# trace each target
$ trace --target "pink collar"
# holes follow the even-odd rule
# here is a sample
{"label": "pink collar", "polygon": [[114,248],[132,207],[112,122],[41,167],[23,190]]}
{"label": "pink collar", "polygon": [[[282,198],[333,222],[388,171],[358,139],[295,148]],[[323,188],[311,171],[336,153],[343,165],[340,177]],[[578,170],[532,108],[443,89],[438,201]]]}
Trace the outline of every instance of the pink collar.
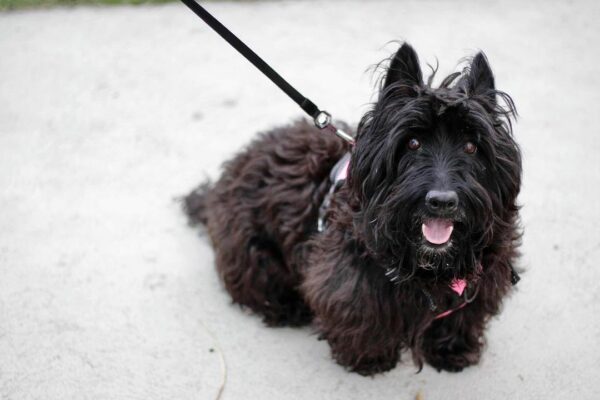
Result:
{"label": "pink collar", "polygon": [[[464,279],[458,279],[454,278],[451,282],[449,286],[451,290],[455,292],[458,296],[463,297],[464,301],[459,306],[445,311],[435,316],[434,319],[439,319],[447,316],[460,309],[464,307],[471,302],[472,302],[477,294],[477,289],[470,299],[465,296],[465,290],[467,286],[467,281]],[[477,277],[483,272],[483,267],[481,263],[479,263],[476,269]],[[477,280],[477,278],[474,279]]]}
{"label": "pink collar", "polygon": [[[466,280],[462,279],[454,279],[449,286],[458,296],[462,296],[467,285]],[[460,306],[445,311],[435,316],[434,319],[441,319],[466,306],[469,302],[465,301],[459,305]]]}

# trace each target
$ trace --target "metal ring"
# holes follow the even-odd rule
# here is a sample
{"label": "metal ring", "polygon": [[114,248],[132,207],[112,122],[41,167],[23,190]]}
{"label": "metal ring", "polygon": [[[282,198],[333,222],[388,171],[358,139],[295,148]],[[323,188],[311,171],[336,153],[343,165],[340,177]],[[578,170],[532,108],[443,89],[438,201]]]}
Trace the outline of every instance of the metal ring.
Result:
{"label": "metal ring", "polygon": [[331,114],[325,111],[320,111],[314,118],[314,122],[316,126],[320,129],[323,129],[330,125],[331,121]]}

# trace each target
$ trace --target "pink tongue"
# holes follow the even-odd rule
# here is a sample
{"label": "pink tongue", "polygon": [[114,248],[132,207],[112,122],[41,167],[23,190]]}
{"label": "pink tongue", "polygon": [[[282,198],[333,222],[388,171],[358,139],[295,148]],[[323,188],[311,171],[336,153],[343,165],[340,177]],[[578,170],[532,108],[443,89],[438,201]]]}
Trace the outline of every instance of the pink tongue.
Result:
{"label": "pink tongue", "polygon": [[429,219],[424,222],[422,226],[422,231],[424,236],[427,241],[433,244],[442,244],[448,242],[452,233],[453,229],[453,221],[448,219],[443,219],[437,218],[435,219]]}

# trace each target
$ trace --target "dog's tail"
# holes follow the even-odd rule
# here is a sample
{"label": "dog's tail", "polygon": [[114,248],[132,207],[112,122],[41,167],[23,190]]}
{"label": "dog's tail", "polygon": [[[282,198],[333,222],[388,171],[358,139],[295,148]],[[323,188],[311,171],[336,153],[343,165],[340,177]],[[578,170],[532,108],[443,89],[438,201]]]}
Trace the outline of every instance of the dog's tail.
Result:
{"label": "dog's tail", "polygon": [[206,225],[208,220],[207,215],[207,198],[212,186],[209,180],[200,185],[190,193],[183,198],[183,209],[188,217],[190,225],[194,225],[201,224]]}

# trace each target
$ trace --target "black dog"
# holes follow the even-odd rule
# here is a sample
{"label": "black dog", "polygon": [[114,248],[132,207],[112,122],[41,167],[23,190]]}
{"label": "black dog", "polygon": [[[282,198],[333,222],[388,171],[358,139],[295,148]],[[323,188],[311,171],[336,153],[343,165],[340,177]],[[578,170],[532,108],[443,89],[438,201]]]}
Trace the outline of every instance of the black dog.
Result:
{"label": "black dog", "polygon": [[[484,341],[484,328],[489,318],[498,313],[502,299],[510,290],[519,239],[517,198],[521,180],[521,156],[511,132],[511,118],[516,113],[510,96],[495,89],[493,76],[484,54],[478,53],[464,72],[451,74],[436,88],[432,87],[433,76],[424,84],[417,54],[405,43],[392,58],[377,101],[358,125],[355,148],[302,122],[265,133],[229,162],[217,184],[201,186],[186,198],[186,210],[193,221],[206,225],[216,252],[217,270],[234,301],[259,313],[268,325],[301,325],[314,320],[322,338],[327,340],[338,363],[365,376],[394,368],[402,348],[411,348],[415,363],[421,368],[424,360],[439,370],[457,371],[478,362]],[[337,171],[348,178],[334,184],[328,179],[333,166],[348,152],[352,152],[349,166],[338,165]],[[323,232],[316,230],[320,207],[323,213]]]}

